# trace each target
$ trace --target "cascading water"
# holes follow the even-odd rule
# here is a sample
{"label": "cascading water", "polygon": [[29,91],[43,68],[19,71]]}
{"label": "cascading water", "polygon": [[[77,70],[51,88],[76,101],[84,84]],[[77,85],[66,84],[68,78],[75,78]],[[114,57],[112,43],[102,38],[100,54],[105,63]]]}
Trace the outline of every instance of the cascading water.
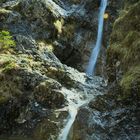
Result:
{"label": "cascading water", "polygon": [[63,89],[63,92],[67,93],[67,99],[69,103],[68,107],[67,107],[69,114],[66,125],[65,126],[63,130],[62,128],[62,131],[59,137],[59,140],[67,140],[69,132],[72,126],[74,121],[77,114],[77,111],[80,106],[87,102],[87,100],[83,99],[81,98],[83,98],[82,95],[78,94],[77,95],[74,91],[66,90],[68,89]]}
{"label": "cascading water", "polygon": [[[90,100],[94,98],[98,95],[101,95],[101,86],[103,87],[103,79],[99,77],[95,77],[89,81],[87,81],[87,79],[86,75],[81,73],[81,78],[79,74],[79,78],[78,76],[76,80],[78,80],[78,87],[80,87],[80,90],[75,88],[70,89],[62,88],[62,94],[63,92],[65,96],[67,101],[68,101],[68,106],[65,107],[61,109],[57,110],[56,111],[56,112],[67,111],[68,111],[68,115],[69,114],[65,121],[63,122],[64,124],[64,129],[63,127],[60,131],[59,137],[58,135],[58,140],[67,140],[69,139],[69,135],[71,130],[71,128],[74,122],[78,112],[78,110],[82,105],[86,104],[91,101]],[[98,90],[99,88],[100,90]],[[71,135],[70,136],[71,138]]]}
{"label": "cascading water", "polygon": [[[67,140],[68,138],[69,133],[77,114],[79,107],[86,103],[87,103],[95,96],[92,94],[90,95],[88,94],[84,91],[83,93],[79,93],[76,91],[72,91],[72,88],[71,90],[63,89],[63,93],[66,93],[66,97],[68,102],[68,106],[65,108],[64,109],[68,110],[69,115],[67,119],[66,118],[66,123],[64,128],[62,129],[58,138],[58,140]],[[101,45],[102,38],[103,26],[103,18],[107,4],[107,0],[102,0],[101,3],[100,9],[99,18],[98,32],[96,45],[94,49],[93,50],[89,63],[87,70],[87,75],[91,76],[95,68],[95,66],[100,49]],[[82,83],[84,84],[85,85],[87,84],[85,78]],[[80,81],[79,83],[81,83],[81,80],[81,79],[77,77],[77,80],[80,79],[79,81]],[[92,83],[93,86],[96,83]]]}
{"label": "cascading water", "polygon": [[100,50],[102,41],[103,28],[104,18],[104,16],[103,18],[107,4],[107,0],[101,0],[100,10],[98,20],[99,20],[98,23],[98,32],[97,39],[95,47],[92,52],[89,62],[86,72],[86,73],[88,76],[92,76],[94,74],[95,68],[95,67]]}

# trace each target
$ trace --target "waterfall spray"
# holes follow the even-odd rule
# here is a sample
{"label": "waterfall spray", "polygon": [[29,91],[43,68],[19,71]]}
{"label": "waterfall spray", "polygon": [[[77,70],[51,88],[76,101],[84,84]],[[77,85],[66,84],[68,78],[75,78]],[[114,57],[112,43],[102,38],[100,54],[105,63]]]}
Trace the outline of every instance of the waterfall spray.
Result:
{"label": "waterfall spray", "polygon": [[88,76],[92,76],[94,74],[95,68],[97,61],[97,60],[100,50],[102,43],[103,26],[104,20],[104,15],[107,4],[107,0],[101,0],[100,9],[98,20],[99,20],[98,23],[98,30],[97,39],[95,47],[92,52],[91,56],[89,60],[89,63],[87,68],[86,73]]}

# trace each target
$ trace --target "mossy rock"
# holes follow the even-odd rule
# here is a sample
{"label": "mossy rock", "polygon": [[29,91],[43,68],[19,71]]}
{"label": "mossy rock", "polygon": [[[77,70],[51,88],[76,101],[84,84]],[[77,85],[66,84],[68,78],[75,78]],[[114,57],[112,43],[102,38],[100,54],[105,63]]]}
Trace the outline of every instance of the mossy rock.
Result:
{"label": "mossy rock", "polygon": [[134,98],[134,97],[138,99],[140,99],[140,64],[139,66],[131,67],[129,71],[125,74],[120,82],[120,85],[123,91],[122,99],[123,98],[125,99],[130,98]]}
{"label": "mossy rock", "polygon": [[[120,61],[121,63],[121,69],[125,71],[126,72],[129,67],[134,65],[139,64],[140,56],[139,58],[140,44],[139,38],[140,38],[139,28],[140,22],[139,20],[140,16],[140,12],[139,5],[140,7],[140,2],[138,2],[130,7],[130,9],[123,15],[122,15],[115,21],[112,34],[111,35],[110,46],[107,51],[107,62],[109,66],[109,68],[113,69],[117,69],[116,68],[115,66],[117,61]],[[114,72],[113,70],[112,72]]]}
{"label": "mossy rock", "polygon": [[13,98],[17,98],[21,96],[23,94],[22,89],[22,85],[21,78],[19,76],[13,75],[4,74],[0,74],[0,82],[1,80],[0,85],[0,104],[6,103],[8,101]]}
{"label": "mossy rock", "polygon": [[[22,71],[26,74],[26,71],[24,72],[25,66],[25,64],[21,63],[24,59],[25,60],[27,67],[26,65],[27,72],[31,69],[29,61],[24,55],[19,57],[19,56],[8,54],[1,54],[0,57],[0,81],[1,79],[0,86],[0,102],[1,104],[5,103],[11,99],[16,98],[20,98],[25,92],[23,81],[24,77],[24,75],[19,75],[20,71]],[[22,56],[24,58],[19,58]],[[29,79],[29,76],[28,77]]]}
{"label": "mossy rock", "polygon": [[120,93],[118,95],[119,99],[124,100],[132,100],[137,103],[137,100],[140,100],[139,95],[140,97],[140,76],[139,78],[140,72],[140,54],[139,56],[140,48],[140,7],[140,1],[135,0],[133,1],[125,1],[126,6],[124,10],[125,10],[114,23],[113,31],[111,35],[110,46],[107,51],[107,57],[108,71],[109,81],[112,82],[117,82],[121,89]]}
{"label": "mossy rock", "polygon": [[49,67],[48,70],[47,76],[51,77],[52,78],[57,79],[61,84],[66,86],[69,87],[75,84],[74,80],[71,76],[71,74],[67,72],[62,68]]}
{"label": "mossy rock", "polygon": [[51,140],[56,139],[58,139],[56,137],[59,132],[58,133],[59,128],[58,128],[56,123],[51,121],[47,119],[45,119],[39,123],[36,127],[34,132],[34,136],[35,140],[46,140],[53,139]]}
{"label": "mossy rock", "polygon": [[43,82],[40,83],[35,89],[34,94],[35,98],[37,101],[38,102],[42,105],[49,108],[57,108],[61,107],[64,103],[65,99],[64,100],[64,95],[62,94],[60,90],[61,88],[61,84],[55,81],[55,80],[50,79],[48,80],[47,80]]}
{"label": "mossy rock", "polygon": [[[2,103],[6,102],[10,99],[14,97],[18,97],[22,94],[21,87],[22,89],[22,85],[21,78],[15,74],[17,69],[19,68],[18,63],[17,65],[16,60],[14,56],[10,55],[1,54],[0,57],[0,82],[1,80],[0,85],[0,103]],[[14,71],[12,73],[12,75],[10,71]]]}

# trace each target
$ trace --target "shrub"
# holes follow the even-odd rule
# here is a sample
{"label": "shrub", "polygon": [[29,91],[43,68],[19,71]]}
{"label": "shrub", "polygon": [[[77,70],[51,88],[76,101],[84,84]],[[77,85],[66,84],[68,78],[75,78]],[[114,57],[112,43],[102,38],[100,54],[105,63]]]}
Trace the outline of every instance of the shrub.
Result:
{"label": "shrub", "polygon": [[8,49],[15,46],[15,40],[14,42],[13,38],[8,31],[6,31],[2,30],[1,32],[0,30],[0,50]]}

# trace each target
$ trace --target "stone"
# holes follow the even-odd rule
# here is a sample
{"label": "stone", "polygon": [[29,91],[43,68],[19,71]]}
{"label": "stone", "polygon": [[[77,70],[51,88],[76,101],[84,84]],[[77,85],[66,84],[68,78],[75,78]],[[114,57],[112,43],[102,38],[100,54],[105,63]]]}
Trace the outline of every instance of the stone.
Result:
{"label": "stone", "polygon": [[51,108],[55,108],[53,107],[57,108],[61,107],[64,103],[65,99],[63,94],[59,91],[62,86],[57,82],[53,80],[48,80],[47,82],[47,80],[43,82],[38,85],[35,89],[34,93],[35,99],[36,99],[38,103],[42,104],[43,106],[47,106],[49,109],[49,107]]}

